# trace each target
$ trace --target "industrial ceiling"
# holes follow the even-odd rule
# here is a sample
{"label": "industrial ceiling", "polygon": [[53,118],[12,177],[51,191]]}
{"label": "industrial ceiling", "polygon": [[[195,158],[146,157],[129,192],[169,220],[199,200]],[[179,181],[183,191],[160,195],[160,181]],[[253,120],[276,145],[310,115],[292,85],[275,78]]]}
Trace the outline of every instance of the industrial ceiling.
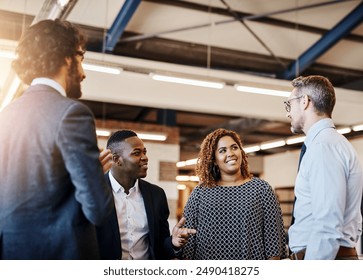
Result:
{"label": "industrial ceiling", "polygon": [[[63,17],[81,26],[88,36],[87,50],[95,55],[100,54],[103,62],[121,63],[123,70],[118,81],[129,79],[117,89],[122,97],[111,98],[111,93],[106,90],[98,95],[85,93],[82,101],[92,109],[96,118],[143,123],[154,123],[179,127],[181,139],[181,158],[198,151],[198,147],[205,135],[215,128],[222,127],[235,130],[240,134],[245,144],[249,145],[291,136],[290,126],[282,105],[283,98],[262,96],[257,98],[247,95],[241,99],[232,92],[233,84],[243,77],[244,81],[268,81],[272,87],[281,85],[287,89],[290,81],[296,76],[313,74],[324,75],[330,79],[340,94],[338,100],[341,104],[334,119],[337,125],[353,125],[363,121],[363,1],[275,0],[192,0],[186,1],[142,0],[127,1],[113,0],[79,0],[72,1]],[[162,85],[154,88],[141,78],[137,80],[151,91],[138,99],[132,99],[139,89],[134,84],[132,73],[145,76],[154,71],[160,71],[160,67],[175,73],[181,69],[183,73],[222,79],[229,86],[227,94],[218,96],[194,89],[184,88],[184,95]],[[0,45],[11,45],[18,40],[24,28],[32,23],[37,16],[48,12],[57,1],[26,0],[0,0]],[[1,58],[0,87],[4,89],[10,67],[9,59]],[[90,73],[85,89],[99,88],[100,78]],[[265,155],[299,147],[297,145],[258,152]],[[179,95],[169,102],[152,90]],[[352,132],[346,137],[360,137],[359,133]],[[191,102],[184,105],[183,97]],[[216,109],[215,102],[221,107]]]}

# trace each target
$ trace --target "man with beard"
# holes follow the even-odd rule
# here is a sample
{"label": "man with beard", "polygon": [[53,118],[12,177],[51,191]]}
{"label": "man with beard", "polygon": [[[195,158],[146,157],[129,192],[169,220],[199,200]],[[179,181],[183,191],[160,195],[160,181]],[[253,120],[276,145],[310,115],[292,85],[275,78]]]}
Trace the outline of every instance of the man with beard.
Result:
{"label": "man with beard", "polygon": [[332,114],[336,100],[334,88],[327,78],[320,76],[309,76],[307,77],[298,77],[292,81],[293,89],[289,99],[285,103],[285,108],[287,112],[287,116],[291,121],[291,132],[296,133],[305,133],[306,137],[303,145],[297,178],[295,184],[295,201],[293,213],[294,222],[290,227],[288,232],[289,238],[289,246],[292,252],[291,259],[323,259],[358,259],[357,252],[355,248],[362,231],[362,219],[360,210],[362,198],[363,180],[362,168],[354,148],[345,137],[338,133],[332,120]]}
{"label": "man with beard", "polygon": [[23,82],[30,85],[20,98],[8,105],[0,114],[0,259],[100,259],[95,226],[103,223],[111,213],[113,202],[112,194],[106,184],[99,158],[93,114],[86,106],[72,99],[82,97],[80,83],[85,77],[82,66],[85,44],[85,39],[80,30],[68,22],[57,20],[44,20],[29,27],[23,35],[16,50],[18,57],[13,63],[13,68]]}

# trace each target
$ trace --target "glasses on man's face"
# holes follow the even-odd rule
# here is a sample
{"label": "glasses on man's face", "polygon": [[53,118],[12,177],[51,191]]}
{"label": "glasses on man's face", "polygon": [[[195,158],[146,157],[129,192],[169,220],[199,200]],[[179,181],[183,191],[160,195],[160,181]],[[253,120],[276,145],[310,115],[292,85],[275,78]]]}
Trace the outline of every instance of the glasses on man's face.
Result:
{"label": "glasses on man's face", "polygon": [[284,101],[284,103],[286,112],[290,112],[291,110],[291,101],[294,100],[299,99],[303,97],[303,95],[298,97],[297,97],[289,99],[290,100]]}
{"label": "glasses on man's face", "polygon": [[85,51],[81,50],[77,50],[76,52],[76,56],[77,55],[81,57],[81,60],[85,59],[84,58]]}

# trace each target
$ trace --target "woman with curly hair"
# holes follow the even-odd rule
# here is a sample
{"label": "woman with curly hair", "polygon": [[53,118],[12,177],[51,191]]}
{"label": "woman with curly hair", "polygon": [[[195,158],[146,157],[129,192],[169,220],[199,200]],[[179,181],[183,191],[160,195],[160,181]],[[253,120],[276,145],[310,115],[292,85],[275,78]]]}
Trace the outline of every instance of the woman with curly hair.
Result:
{"label": "woman with curly hair", "polygon": [[286,239],[280,206],[270,185],[263,180],[252,176],[249,171],[246,153],[243,150],[241,140],[236,132],[224,129],[217,129],[211,133],[203,140],[198,157],[196,172],[199,177],[200,183],[192,192],[184,209],[184,214],[187,228],[195,228],[197,233],[191,236],[183,251],[182,258],[191,259],[252,260],[278,259],[286,257]]}

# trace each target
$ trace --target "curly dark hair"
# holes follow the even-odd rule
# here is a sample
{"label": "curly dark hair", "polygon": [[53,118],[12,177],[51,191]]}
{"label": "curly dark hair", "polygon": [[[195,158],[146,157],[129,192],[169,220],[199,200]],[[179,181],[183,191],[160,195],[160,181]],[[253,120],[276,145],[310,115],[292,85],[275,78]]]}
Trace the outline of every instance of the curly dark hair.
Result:
{"label": "curly dark hair", "polygon": [[216,186],[217,182],[220,178],[220,174],[216,174],[213,170],[214,165],[215,161],[215,152],[217,148],[218,141],[225,136],[230,136],[237,144],[241,150],[242,157],[241,172],[244,179],[253,177],[249,171],[247,156],[242,147],[242,142],[239,136],[236,132],[220,128],[215,130],[206,136],[201,145],[200,150],[198,155],[198,159],[195,171],[201,183],[205,186],[210,188]]}
{"label": "curly dark hair", "polygon": [[74,25],[67,21],[57,20],[43,20],[27,28],[27,29],[23,34],[16,50],[17,58],[13,61],[12,66],[19,77],[25,84],[30,84],[34,78],[41,77],[47,77],[52,78],[66,62],[64,58],[69,57],[74,58],[80,49],[85,50],[86,39],[82,32]]}

